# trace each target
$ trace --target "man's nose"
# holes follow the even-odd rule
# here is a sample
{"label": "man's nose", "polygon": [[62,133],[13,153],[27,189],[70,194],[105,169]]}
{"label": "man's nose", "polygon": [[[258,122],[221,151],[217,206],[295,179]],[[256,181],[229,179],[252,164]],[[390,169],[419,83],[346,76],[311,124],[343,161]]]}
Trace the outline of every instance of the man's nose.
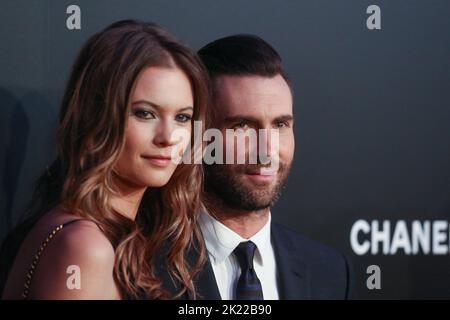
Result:
{"label": "man's nose", "polygon": [[260,164],[267,164],[274,160],[278,158],[279,154],[279,133],[277,129],[270,128],[272,129],[260,129],[258,136],[258,160]]}

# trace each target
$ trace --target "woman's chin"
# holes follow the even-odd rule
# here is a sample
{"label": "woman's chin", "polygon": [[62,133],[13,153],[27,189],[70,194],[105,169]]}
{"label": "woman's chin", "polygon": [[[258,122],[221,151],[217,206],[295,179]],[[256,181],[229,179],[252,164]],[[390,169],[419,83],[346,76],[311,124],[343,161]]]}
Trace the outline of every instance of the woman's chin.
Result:
{"label": "woman's chin", "polygon": [[149,179],[148,179],[145,181],[143,181],[143,185],[144,185],[149,188],[159,188],[164,186],[169,182],[170,178],[162,177],[153,177]]}

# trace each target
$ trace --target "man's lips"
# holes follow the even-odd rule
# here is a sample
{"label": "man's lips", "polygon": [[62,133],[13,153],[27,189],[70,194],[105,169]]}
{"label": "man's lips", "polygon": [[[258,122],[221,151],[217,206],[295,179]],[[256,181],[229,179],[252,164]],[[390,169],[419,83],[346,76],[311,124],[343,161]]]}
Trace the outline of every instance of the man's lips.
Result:
{"label": "man's lips", "polygon": [[168,166],[171,162],[172,158],[170,156],[152,155],[142,155],[141,157],[149,162],[154,165],[160,167],[164,167]]}
{"label": "man's lips", "polygon": [[251,180],[258,183],[265,182],[269,182],[274,181],[277,175],[277,170],[275,170],[271,168],[260,168],[256,170],[249,170],[245,172],[246,176]]}
{"label": "man's lips", "polygon": [[261,167],[260,168],[251,170],[252,169],[246,171],[245,173],[249,175],[256,175],[271,176],[276,175],[278,172],[279,171],[273,168]]}

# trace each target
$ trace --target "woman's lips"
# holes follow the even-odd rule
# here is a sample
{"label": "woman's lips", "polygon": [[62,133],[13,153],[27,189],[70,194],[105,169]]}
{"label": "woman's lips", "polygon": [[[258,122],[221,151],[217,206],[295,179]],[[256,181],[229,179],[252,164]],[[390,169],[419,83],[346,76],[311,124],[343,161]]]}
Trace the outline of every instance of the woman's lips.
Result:
{"label": "woman's lips", "polygon": [[145,155],[141,157],[146,160],[151,164],[155,166],[161,167],[165,167],[169,165],[171,162],[171,157],[159,156],[155,156]]}

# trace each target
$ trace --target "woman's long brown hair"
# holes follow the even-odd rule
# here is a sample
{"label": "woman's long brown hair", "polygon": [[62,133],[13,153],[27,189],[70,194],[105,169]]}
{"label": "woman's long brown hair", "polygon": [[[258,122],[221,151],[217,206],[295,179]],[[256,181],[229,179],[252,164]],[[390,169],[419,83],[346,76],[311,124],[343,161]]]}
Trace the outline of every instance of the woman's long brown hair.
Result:
{"label": "woman's long brown hair", "polygon": [[[114,278],[122,297],[132,299],[145,297],[159,299],[171,298],[170,294],[163,288],[155,267],[157,263],[167,270],[179,289],[176,297],[186,293],[195,296],[193,278],[201,268],[205,252],[199,229],[196,222],[203,178],[201,165],[179,164],[168,184],[160,188],[148,188],[144,195],[135,221],[128,219],[111,208],[110,197],[118,193],[114,185],[113,168],[124,145],[124,136],[130,96],[139,74],[147,67],[158,66],[182,69],[190,80],[194,95],[194,111],[193,120],[204,120],[208,97],[206,74],[199,59],[165,30],[154,24],[128,20],[115,23],[91,37],[83,47],[76,60],[64,95],[57,134],[58,157],[39,182],[35,198],[42,212],[57,204],[77,216],[88,218],[98,224],[115,249],[115,258]],[[199,251],[200,259],[191,265],[185,260],[190,249]],[[163,261],[156,257],[166,257]],[[193,147],[190,152],[196,151]]]}

